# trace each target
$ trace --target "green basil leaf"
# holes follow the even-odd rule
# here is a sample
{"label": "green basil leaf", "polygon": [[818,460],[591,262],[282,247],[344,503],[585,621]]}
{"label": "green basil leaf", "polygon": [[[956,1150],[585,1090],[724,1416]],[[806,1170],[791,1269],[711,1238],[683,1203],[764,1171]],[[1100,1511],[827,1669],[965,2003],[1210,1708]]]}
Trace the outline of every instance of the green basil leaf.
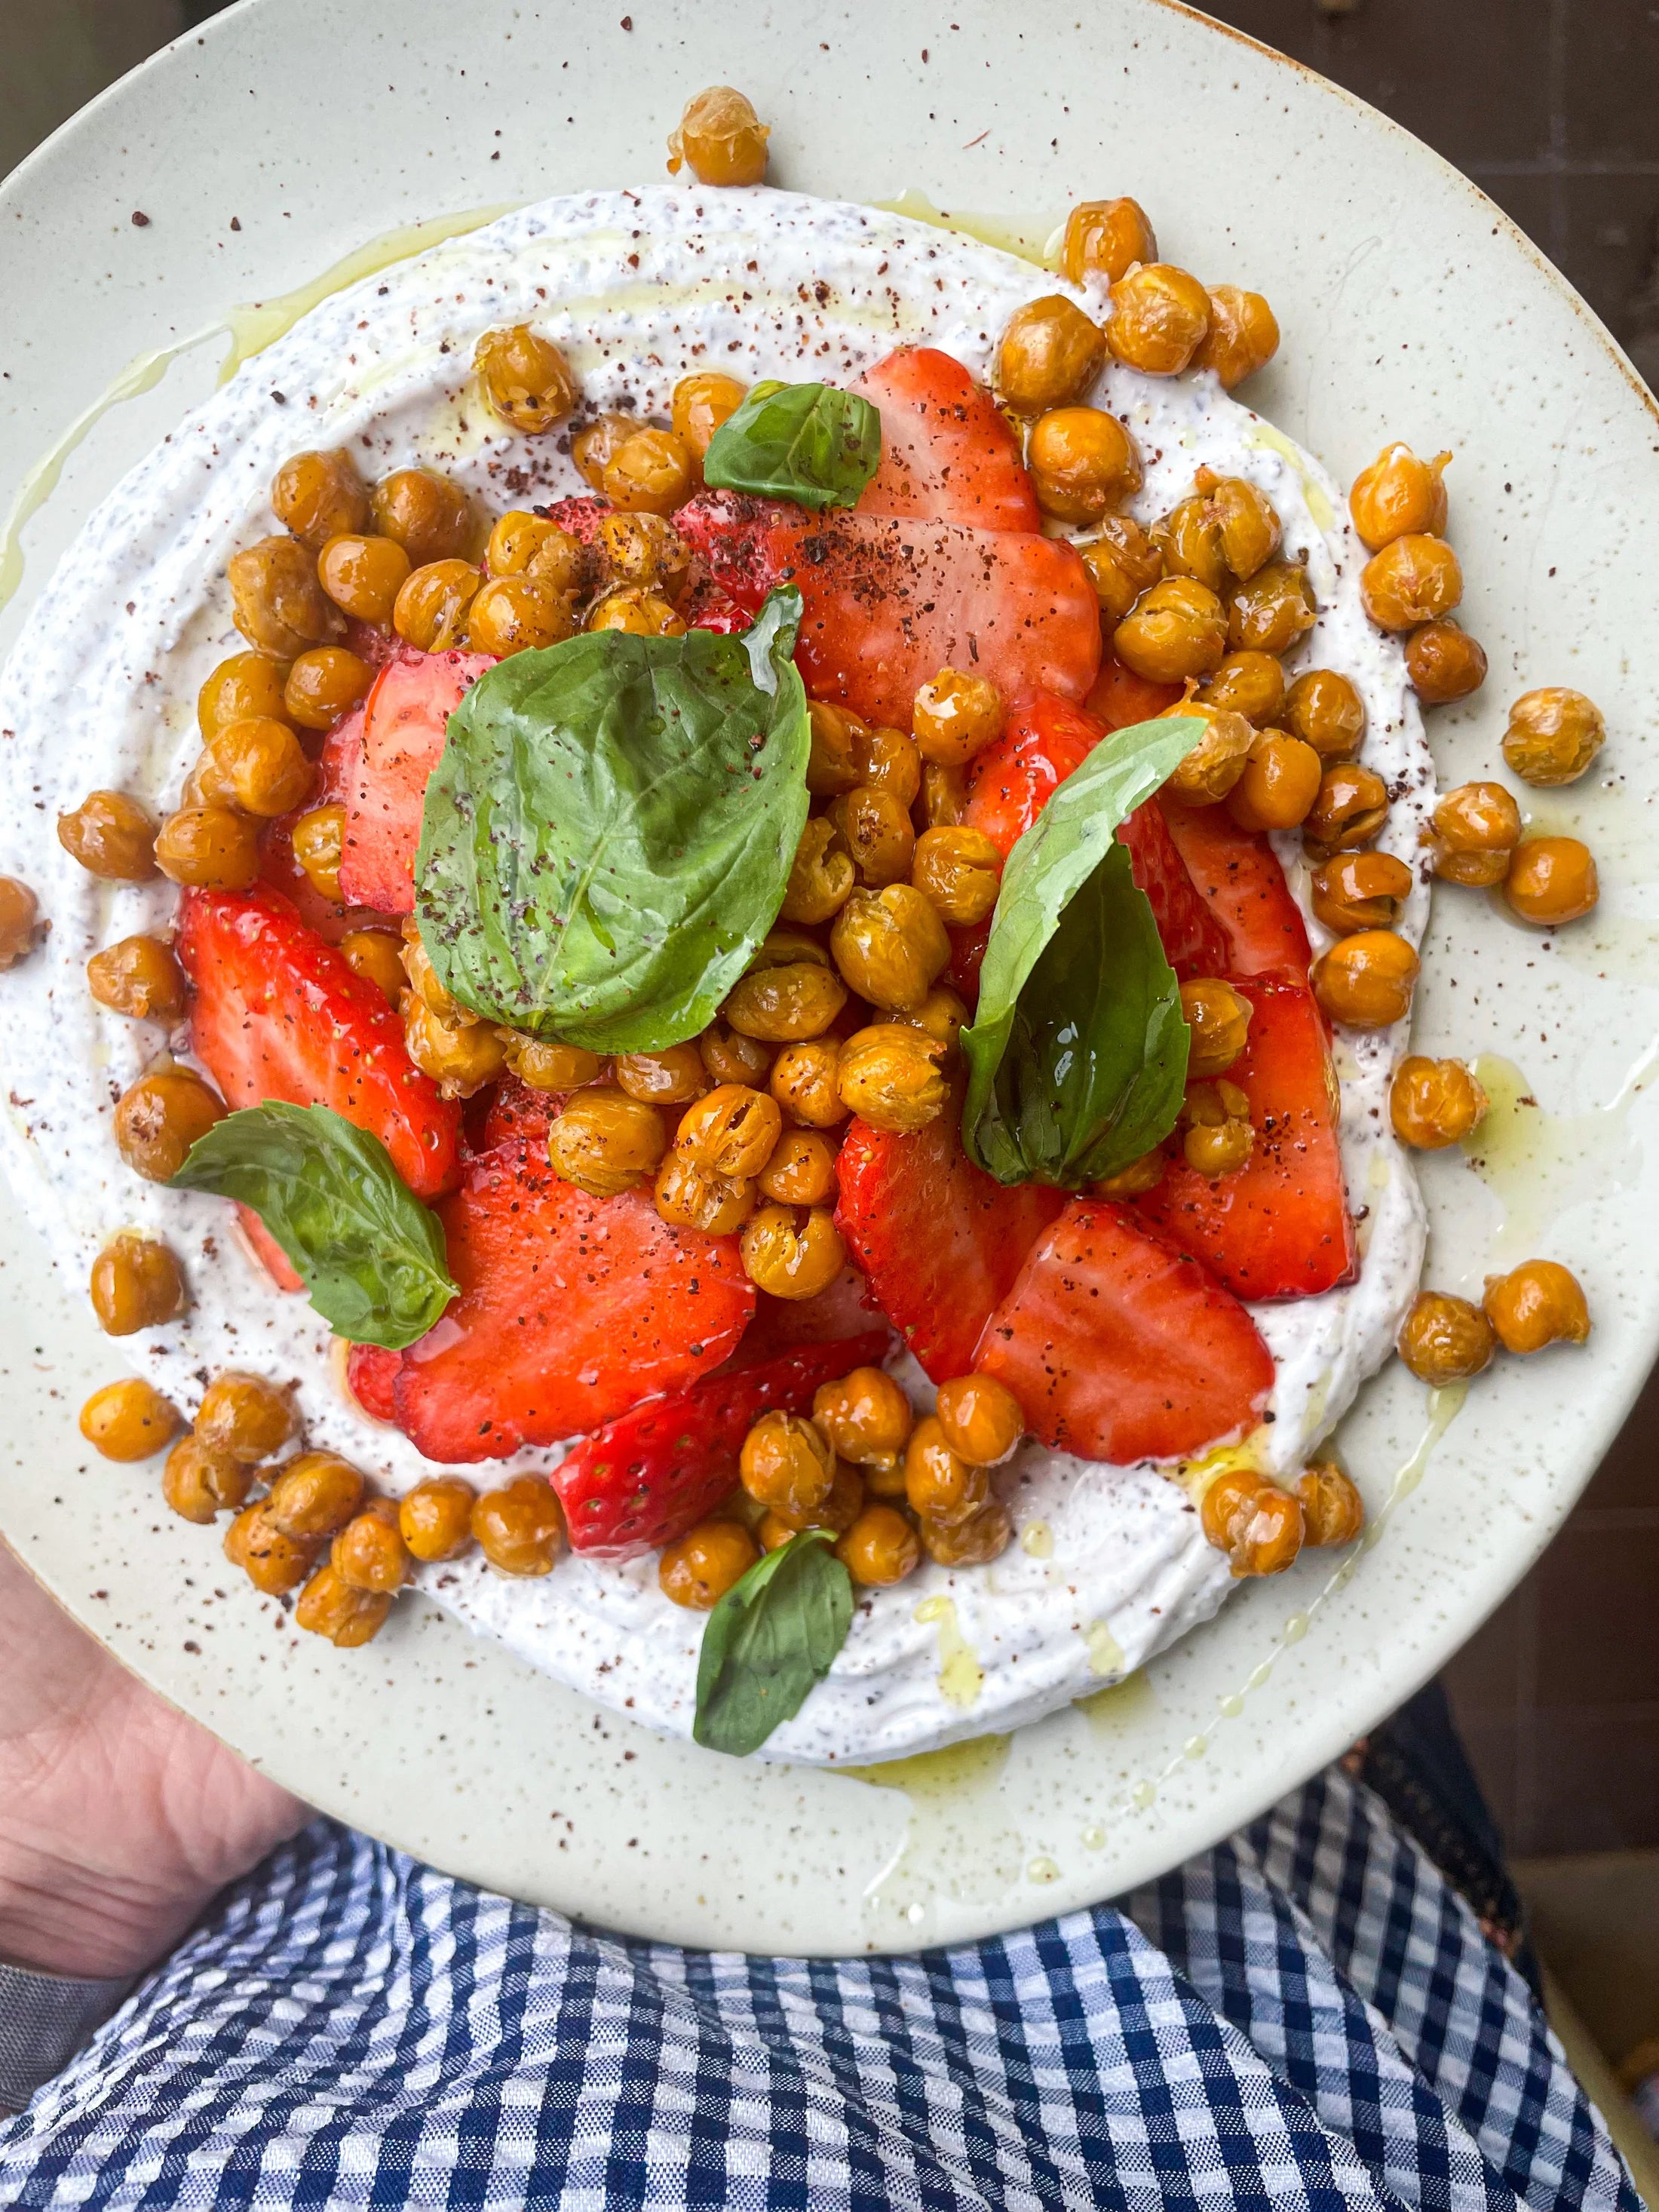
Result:
{"label": "green basil leaf", "polygon": [[833,1550],[833,1533],[809,1528],[759,1560],[721,1597],[709,1614],[700,1652],[693,1735],[698,1744],[738,1757],[750,1753],[799,1710],[811,1689],[827,1673],[849,1632],[854,1606],[850,1576]]}
{"label": "green basil leaf", "polygon": [[381,1141],[327,1108],[270,1102],[230,1114],[196,1141],[169,1187],[228,1197],[252,1209],[302,1277],[315,1310],[344,1338],[398,1350],[416,1341],[434,1325],[459,1291],[448,1271],[442,1225],[400,1180]]}
{"label": "green basil leaf", "polygon": [[750,631],[730,637],[694,629],[677,639],[600,631],[509,657],[483,675],[450,717],[446,749],[428,787],[416,870],[416,910],[423,945],[445,988],[478,1017],[603,1053],[660,1050],[699,1033],[744,972],[779,911],[806,814],[810,728],[805,689],[791,659],[803,603],[793,587],[770,593]]}
{"label": "green basil leaf", "polygon": [[811,508],[854,506],[879,465],[882,442],[878,410],[863,396],[821,383],[791,385],[767,383],[755,386],[735,412],[714,432],[705,457],[703,475],[708,487],[791,501]]}
{"label": "green basil leaf", "polygon": [[[1074,1188],[1115,1172],[1157,1143],[1175,1122],[1184,1079],[1188,1038],[1174,976],[1164,960],[1149,905],[1134,884],[1115,830],[1158,787],[1204,733],[1197,718],[1160,718],[1111,734],[1059,786],[1008,858],[985,956],[975,1024],[961,1037],[970,1074],[962,1120],[964,1145],[973,1160],[1005,1184],[1036,1179]],[[1075,917],[1069,910],[1088,891]]]}

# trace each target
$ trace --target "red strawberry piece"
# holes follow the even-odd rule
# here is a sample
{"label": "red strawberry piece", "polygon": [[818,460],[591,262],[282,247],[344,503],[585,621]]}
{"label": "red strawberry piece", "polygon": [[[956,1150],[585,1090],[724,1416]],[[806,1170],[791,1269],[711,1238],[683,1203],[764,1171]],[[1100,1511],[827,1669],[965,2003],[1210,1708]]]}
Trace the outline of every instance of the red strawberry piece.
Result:
{"label": "red strawberry piece", "polygon": [[951,929],[947,933],[951,946],[951,958],[945,978],[951,988],[956,989],[971,1012],[976,1008],[979,994],[981,971],[990,934],[993,917],[970,927]]}
{"label": "red strawberry piece", "polygon": [[236,1207],[240,1226],[259,1262],[278,1291],[287,1294],[303,1290],[303,1280],[276,1240],[267,1231],[258,1215],[250,1208],[239,1203]]}
{"label": "red strawberry piece", "polygon": [[346,647],[377,670],[389,659],[406,653],[410,649],[392,629],[388,627],[348,617],[343,641]]}
{"label": "red strawberry piece", "polygon": [[850,1267],[826,1289],[806,1300],[783,1300],[757,1291],[756,1314],[731,1364],[738,1367],[757,1364],[799,1346],[832,1343],[885,1328],[884,1318],[861,1273]]}
{"label": "red strawberry piece", "polygon": [[649,1399],[578,1443],[550,1476],[565,1512],[573,1550],[592,1557],[624,1559],[671,1543],[716,1507],[737,1483],[738,1453],[750,1425],[769,1409],[808,1414],[816,1389],[884,1355],[890,1340],[884,1328],[829,1345],[800,1347],[762,1364],[708,1377],[683,1390]]}
{"label": "red strawberry piece", "polygon": [[1224,933],[1230,952],[1225,974],[1241,976],[1279,976],[1306,981],[1311,954],[1303,915],[1290,891],[1281,867],[1266,836],[1239,829],[1221,805],[1190,808],[1164,793],[1158,801],[1189,878]]}
{"label": "red strawberry piece", "polygon": [[359,772],[343,796],[347,816],[340,876],[342,894],[349,902],[391,915],[409,915],[414,906],[414,867],[427,783],[444,750],[448,717],[471,684],[495,662],[489,656],[454,652],[388,660],[368,695]]}
{"label": "red strawberry piece", "polygon": [[1189,1455],[1255,1425],[1273,1382],[1274,1362],[1248,1312],[1206,1269],[1125,1209],[1104,1200],[1075,1198],[1036,1244],[981,1337],[974,1364],[1004,1382],[1018,1400],[1030,1431],[1054,1449],[1115,1464]]}
{"label": "red strawberry piece", "polygon": [[1238,979],[1234,986],[1254,1008],[1246,1048],[1225,1077],[1245,1091],[1256,1134],[1251,1158],[1242,1169],[1212,1182],[1176,1158],[1159,1186],[1138,1202],[1139,1212],[1182,1249],[1201,1259],[1220,1282],[1243,1299],[1261,1300],[1307,1297],[1353,1279],[1358,1265],[1354,1229],[1347,1202],[1339,1139],[1340,1097],[1323,1018],[1310,988],[1296,983]]}
{"label": "red strawberry piece", "polygon": [[836,1221],[881,1308],[930,1376],[938,1383],[970,1371],[975,1346],[993,1311],[1011,1289],[1027,1253],[1062,1208],[1062,1194],[1038,1183],[1005,1188],[974,1165],[963,1152],[957,1128],[961,1100],[955,1098],[944,1113],[916,1133],[891,1135],[853,1120],[837,1158],[840,1197]]}
{"label": "red strawberry piece", "polygon": [[261,885],[244,893],[186,890],[180,903],[177,951],[195,989],[191,1016],[191,1047],[233,1109],[270,1100],[329,1107],[383,1142],[398,1174],[417,1196],[428,1200],[453,1187],[459,1171],[459,1110],[408,1057],[400,1020],[381,990],[353,973],[342,955],[304,924],[290,901]]}
{"label": "red strawberry piece", "polygon": [[1085,702],[1086,708],[1109,732],[1159,717],[1182,697],[1182,685],[1156,683],[1141,677],[1122,665],[1109,651]]}
{"label": "red strawberry piece", "polygon": [[853,388],[877,406],[882,419],[881,465],[857,503],[860,512],[957,523],[975,528],[1036,532],[1042,519],[1016,437],[990,396],[954,358],[933,348],[903,346],[872,368]]}
{"label": "red strawberry piece", "polygon": [[566,1094],[552,1094],[536,1091],[510,1075],[499,1083],[491,1092],[476,1147],[481,1152],[493,1150],[506,1143],[544,1144],[550,1121],[564,1103]]}
{"label": "red strawberry piece", "polygon": [[795,658],[812,696],[846,703],[872,722],[908,728],[916,690],[948,665],[986,675],[1010,701],[1042,689],[1081,700],[1094,678],[1101,650],[1097,604],[1079,557],[1071,544],[1022,532],[973,530],[946,523],[834,510],[815,518],[787,503],[706,491],[674,517],[679,530],[703,556],[715,581],[740,605],[755,611],[772,586],[791,581],[801,591],[805,612]]}
{"label": "red strawberry piece", "polygon": [[536,509],[536,513],[555,523],[585,544],[591,544],[596,535],[599,520],[614,510],[608,501],[592,496],[574,496],[560,500]]}
{"label": "red strawberry piece", "polygon": [[548,1445],[593,1431],[648,1396],[680,1389],[720,1365],[736,1347],[754,1310],[754,1291],[742,1270],[736,1237],[713,1237],[663,1223],[647,1191],[595,1200],[556,1176],[535,1147],[510,1145],[468,1163],[459,1190],[441,1207],[450,1269],[462,1293],[428,1335],[404,1352],[394,1392],[398,1425],[428,1459],[458,1464],[505,1456],[526,1445]]}
{"label": "red strawberry piece", "polygon": [[402,1352],[372,1345],[353,1343],[347,1358],[347,1385],[360,1407],[374,1419],[390,1425],[395,1421],[394,1387],[402,1363]]}
{"label": "red strawberry piece", "polygon": [[1171,836],[1155,797],[1134,809],[1121,825],[1116,835],[1129,852],[1132,875],[1151,905],[1166,957],[1180,980],[1226,975],[1231,956],[1226,933],[1195,888]]}
{"label": "red strawberry piece", "polygon": [[695,584],[681,604],[679,611],[689,626],[722,635],[738,635],[750,628],[753,616],[709,580],[705,579]]}

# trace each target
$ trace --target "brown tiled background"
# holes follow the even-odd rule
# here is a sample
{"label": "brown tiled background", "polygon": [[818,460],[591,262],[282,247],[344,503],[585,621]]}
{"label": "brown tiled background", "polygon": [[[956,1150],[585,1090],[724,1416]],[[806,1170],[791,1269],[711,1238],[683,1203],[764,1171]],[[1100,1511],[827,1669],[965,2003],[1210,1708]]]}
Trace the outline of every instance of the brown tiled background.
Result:
{"label": "brown tiled background", "polygon": [[[1303,60],[1395,118],[1474,178],[1568,275],[1627,349],[1650,384],[1659,384],[1659,6],[1649,0],[1212,0],[1210,13]],[[1526,1856],[1659,1845],[1659,1379],[1654,1382],[1565,1530],[1535,1572],[1448,1669],[1447,1685],[1472,1755],[1514,1852]],[[13,0],[0,52],[0,173],[100,88],[213,9],[212,0],[58,0],[30,9]]]}

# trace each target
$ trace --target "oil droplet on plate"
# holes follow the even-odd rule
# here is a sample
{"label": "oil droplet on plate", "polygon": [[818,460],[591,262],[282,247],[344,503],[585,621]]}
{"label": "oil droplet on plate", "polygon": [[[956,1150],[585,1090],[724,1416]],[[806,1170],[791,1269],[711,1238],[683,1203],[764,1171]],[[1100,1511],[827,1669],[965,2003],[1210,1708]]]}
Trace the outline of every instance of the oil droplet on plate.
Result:
{"label": "oil droplet on plate", "polygon": [[1079,1631],[1088,1650],[1091,1671],[1097,1675],[1121,1674],[1126,1663],[1126,1656],[1104,1620],[1086,1625]]}
{"label": "oil droplet on plate", "polygon": [[1085,1848],[1091,1850],[1097,1850],[1103,1848],[1108,1839],[1108,1832],[1103,1826],[1097,1823],[1086,1826],[1081,1832],[1081,1840]]}
{"label": "oil droplet on plate", "polygon": [[1133,1785],[1129,1792],[1130,1802],[1139,1809],[1148,1809],[1156,1800],[1157,1791],[1155,1784],[1149,1781],[1143,1780]]}
{"label": "oil droplet on plate", "polygon": [[1020,1536],[1021,1548],[1027,1555],[1036,1559],[1047,1559],[1052,1558],[1054,1552],[1054,1540],[1052,1529],[1047,1522],[1037,1521],[1028,1525]]}
{"label": "oil droplet on plate", "polygon": [[1303,1612],[1289,1616],[1285,1623],[1281,1633],[1283,1644],[1292,1644],[1300,1642],[1307,1634],[1310,1623],[1308,1615]]}
{"label": "oil droplet on plate", "polygon": [[1059,234],[1048,219],[1022,219],[979,212],[941,210],[925,192],[908,187],[895,199],[872,204],[883,211],[961,234],[1042,268],[1053,268],[1057,263]]}
{"label": "oil droplet on plate", "polygon": [[1208,1747],[1207,1738],[1201,1735],[1195,1735],[1187,1740],[1182,1747],[1183,1756],[1190,1760],[1195,1760],[1204,1756]]}
{"label": "oil droplet on plate", "polygon": [[941,1696],[948,1702],[965,1710],[975,1703],[984,1682],[984,1673],[962,1633],[957,1622],[955,1601],[941,1594],[926,1600],[916,1608],[914,1617],[919,1624],[937,1626],[940,1668],[937,1680]]}
{"label": "oil droplet on plate", "polygon": [[1244,1711],[1243,1697],[1236,1692],[1229,1692],[1218,1699],[1218,1708],[1223,1717],[1230,1719],[1239,1717]]}
{"label": "oil droplet on plate", "polygon": [[1614,1097],[1607,1105],[1577,1114],[1555,1114],[1540,1106],[1521,1067],[1499,1054],[1481,1054],[1474,1069],[1491,1103],[1481,1123],[1461,1144],[1469,1164],[1502,1203],[1505,1218],[1490,1248],[1492,1266],[1504,1268],[1532,1255],[1552,1223],[1569,1208],[1613,1188],[1633,1188],[1641,1164],[1626,1128],[1630,1106],[1653,1075],[1656,1054],[1651,1049],[1632,1066]]}
{"label": "oil droplet on plate", "polygon": [[1026,1879],[1033,1884],[1045,1885],[1060,1879],[1060,1869],[1052,1858],[1046,1856],[1037,1856],[1030,1861],[1026,1869]]}

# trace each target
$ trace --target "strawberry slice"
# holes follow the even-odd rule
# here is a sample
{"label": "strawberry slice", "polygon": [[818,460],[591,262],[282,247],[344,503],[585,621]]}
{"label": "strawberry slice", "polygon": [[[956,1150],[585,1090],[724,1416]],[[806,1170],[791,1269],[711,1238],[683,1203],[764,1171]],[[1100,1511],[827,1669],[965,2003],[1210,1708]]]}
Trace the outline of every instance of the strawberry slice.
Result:
{"label": "strawberry slice", "polygon": [[978,1346],[975,1366],[1002,1381],[1019,1401],[1030,1429],[1053,1449],[1117,1465],[1191,1455],[1255,1424],[1273,1382],[1274,1362],[1248,1312],[1205,1269],[1127,1210],[1106,1200],[1073,1198],[1029,1255],[1012,1290],[990,1320]]}
{"label": "strawberry slice", "polygon": [[960,1097],[921,1131],[906,1135],[878,1132],[858,1120],[852,1121],[836,1161],[841,1194],[835,1219],[880,1306],[933,1380],[941,1382],[970,1371],[975,1346],[993,1311],[1012,1287],[1027,1253],[1062,1208],[1063,1194],[1042,1184],[1004,1188],[969,1162],[959,1139]]}
{"label": "strawberry slice", "polygon": [[1115,730],[1159,717],[1182,697],[1182,685],[1156,683],[1141,677],[1121,664],[1109,652],[1103,659],[1097,678],[1085,702],[1088,712],[1097,719],[1107,730]]}
{"label": "strawberry slice", "polygon": [[547,1445],[592,1431],[651,1395],[679,1390],[722,1363],[735,1348],[754,1310],[755,1291],[742,1271],[736,1237],[714,1237],[663,1223],[648,1193],[636,1190],[598,1201],[556,1177],[535,1147],[510,1145],[469,1162],[459,1190],[441,1207],[450,1267],[462,1293],[429,1334],[404,1352],[394,1392],[398,1423],[427,1458],[457,1464],[506,1456],[526,1445]]}
{"label": "strawberry slice", "polygon": [[1358,1269],[1357,1243],[1346,1195],[1339,1138],[1339,1091],[1323,1018],[1310,988],[1294,982],[1237,979],[1234,986],[1254,1008],[1246,1048],[1226,1077],[1246,1092],[1256,1134],[1251,1158],[1242,1169],[1212,1182],[1176,1158],[1157,1188],[1138,1201],[1139,1212],[1181,1249],[1202,1260],[1222,1284],[1243,1299],[1262,1300],[1310,1297],[1353,1279]]}
{"label": "strawberry slice", "polygon": [[417,1196],[428,1200],[453,1187],[459,1172],[460,1111],[409,1058],[398,1016],[378,987],[353,973],[341,953],[306,927],[290,902],[267,886],[241,893],[186,890],[180,903],[176,951],[195,988],[191,1046],[233,1109],[274,1100],[327,1106],[383,1142],[400,1177]]}
{"label": "strawberry slice", "polygon": [[738,1455],[750,1427],[768,1409],[808,1414],[816,1389],[884,1357],[890,1339],[884,1328],[833,1344],[799,1348],[759,1365],[708,1377],[685,1389],[647,1400],[576,1444],[550,1476],[565,1512],[573,1551],[614,1560],[629,1558],[672,1542],[717,1506],[738,1481]]}
{"label": "strawberry slice", "polygon": [[858,501],[858,512],[951,522],[981,529],[1037,532],[1042,520],[1016,437],[992,398],[960,363],[936,348],[902,347],[870,368],[853,388],[877,407],[881,417],[881,465]]}
{"label": "strawberry slice", "polygon": [[259,1216],[250,1207],[237,1202],[236,1210],[240,1227],[259,1262],[277,1291],[287,1295],[304,1289],[303,1280],[276,1240],[268,1231]]}
{"label": "strawberry slice", "polygon": [[1266,836],[1240,829],[1220,805],[1192,809],[1164,793],[1158,801],[1189,878],[1224,932],[1228,944],[1228,964],[1220,972],[1237,976],[1281,976],[1306,981],[1311,954],[1303,915],[1290,891],[1281,867]]}
{"label": "strawberry slice", "polygon": [[591,544],[595,537],[599,521],[613,511],[610,501],[594,496],[571,496],[538,508],[534,511],[578,538],[584,544]]}
{"label": "strawberry slice", "polygon": [[453,652],[394,659],[386,663],[367,696],[358,774],[345,787],[346,824],[340,872],[341,892],[347,902],[391,915],[409,915],[414,907],[414,867],[427,783],[444,749],[448,716],[478,677],[495,664],[490,656]]}
{"label": "strawberry slice", "polygon": [[823,1291],[805,1300],[784,1300],[757,1290],[756,1313],[732,1364],[738,1368],[758,1364],[798,1347],[830,1344],[885,1328],[884,1317],[862,1273],[851,1266]]}
{"label": "strawberry slice", "polygon": [[974,530],[947,523],[840,510],[813,517],[787,503],[707,491],[676,514],[676,526],[703,556],[716,583],[740,605],[755,611],[772,586],[787,580],[800,588],[805,609],[796,659],[812,696],[845,703],[872,722],[908,728],[916,690],[948,665],[986,675],[1010,701],[1043,689],[1080,701],[1093,681],[1100,654],[1099,610],[1081,561],[1071,544],[1023,532]]}
{"label": "strawberry slice", "polygon": [[1120,826],[1116,836],[1128,850],[1133,877],[1152,907],[1166,958],[1179,979],[1222,975],[1229,971],[1230,949],[1226,933],[1196,890],[1172,838],[1155,797],[1133,811]]}
{"label": "strawberry slice", "polygon": [[970,1012],[976,1009],[980,986],[980,975],[992,927],[992,916],[975,925],[948,930],[952,951],[945,980],[963,1000]]}
{"label": "strawberry slice", "polygon": [[489,1097],[476,1150],[489,1152],[508,1142],[544,1143],[551,1120],[562,1108],[565,1095],[538,1091],[508,1075],[495,1086]]}
{"label": "strawberry slice", "polygon": [[396,1421],[394,1388],[402,1364],[402,1353],[370,1344],[353,1343],[347,1357],[347,1387],[362,1410],[373,1418],[390,1425]]}

